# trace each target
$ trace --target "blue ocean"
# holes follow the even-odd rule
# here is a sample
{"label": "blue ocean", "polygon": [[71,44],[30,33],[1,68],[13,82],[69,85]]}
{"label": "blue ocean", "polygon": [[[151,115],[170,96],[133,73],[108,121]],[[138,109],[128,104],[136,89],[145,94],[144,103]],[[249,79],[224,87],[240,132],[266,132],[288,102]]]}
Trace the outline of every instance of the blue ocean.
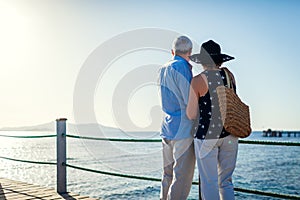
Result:
{"label": "blue ocean", "polygon": [[[233,176],[233,180],[235,187],[266,191],[294,195],[300,195],[300,147],[244,144],[239,144],[239,149],[236,169]],[[144,143],[101,141],[71,138],[67,137],[67,163],[71,165],[97,170],[122,174],[160,178],[162,170],[161,143]],[[76,193],[92,197],[111,200],[130,199],[159,199],[160,186],[160,182],[125,178],[93,173],[71,168],[67,168],[67,190]],[[35,161],[52,162],[56,162],[56,137],[44,138],[14,138],[0,137],[0,156]],[[56,166],[25,163],[0,159],[0,177],[12,179],[54,188],[56,187]],[[285,136],[278,138],[272,137],[262,137],[262,132],[253,132],[251,136],[243,140],[263,140],[300,142],[300,137],[289,137]],[[18,131],[1,131],[0,135],[39,135],[56,134],[52,132]],[[236,199],[255,199],[262,200],[271,198],[265,196],[236,192]],[[188,199],[198,199],[198,185],[193,185]],[[159,138],[158,133],[144,133],[139,135],[140,138]],[[132,137],[137,138],[135,134],[128,132],[126,137],[130,138]],[[195,169],[194,181],[198,181],[198,176]],[[108,137],[117,135],[105,135]]]}

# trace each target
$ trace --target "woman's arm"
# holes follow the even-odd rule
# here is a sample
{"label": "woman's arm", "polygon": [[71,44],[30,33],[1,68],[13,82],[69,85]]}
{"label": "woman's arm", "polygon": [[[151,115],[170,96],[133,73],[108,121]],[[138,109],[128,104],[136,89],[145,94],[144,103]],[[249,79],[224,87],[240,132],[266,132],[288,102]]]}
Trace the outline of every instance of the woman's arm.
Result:
{"label": "woman's arm", "polygon": [[[203,75],[198,75],[192,79],[190,89],[189,98],[187,107],[186,112],[187,117],[191,120],[193,120],[197,118],[199,111],[198,101],[200,96],[204,96],[207,93],[208,89],[206,77]],[[205,81],[204,79],[205,77]]]}

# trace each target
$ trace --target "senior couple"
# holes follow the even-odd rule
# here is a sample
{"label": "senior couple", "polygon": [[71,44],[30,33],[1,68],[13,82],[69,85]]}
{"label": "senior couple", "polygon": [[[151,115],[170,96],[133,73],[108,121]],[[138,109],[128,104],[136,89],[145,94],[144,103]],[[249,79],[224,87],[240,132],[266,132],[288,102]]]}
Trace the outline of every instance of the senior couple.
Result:
{"label": "senior couple", "polygon": [[[234,199],[234,191],[232,181],[232,176],[236,162],[238,146],[238,138],[231,135],[223,128],[216,91],[216,87],[223,85],[227,86],[229,80],[235,86],[235,81],[233,75],[228,69],[220,66],[225,62],[235,58],[221,53],[220,45],[211,40],[202,44],[199,54],[191,55],[193,45],[190,39],[185,36],[180,36],[175,39],[172,46],[172,52],[173,58],[159,69],[159,81],[162,105],[162,109],[165,114],[162,124],[161,132],[163,151],[163,173],[161,186],[160,199],[165,200],[186,200],[189,194],[194,174],[195,160],[197,161],[198,172],[200,177],[201,198],[204,200],[230,200]],[[190,61],[203,65],[203,73],[193,77],[192,70],[192,65]]]}

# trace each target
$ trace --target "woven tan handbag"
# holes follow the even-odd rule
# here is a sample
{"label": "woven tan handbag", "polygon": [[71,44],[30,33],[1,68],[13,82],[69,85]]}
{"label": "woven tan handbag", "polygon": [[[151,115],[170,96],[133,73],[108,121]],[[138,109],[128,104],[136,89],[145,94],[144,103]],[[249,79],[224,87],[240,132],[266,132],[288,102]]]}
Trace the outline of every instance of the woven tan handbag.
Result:
{"label": "woven tan handbag", "polygon": [[232,86],[231,80],[228,74],[227,69],[224,69],[225,71],[226,76],[228,84],[228,87],[222,86],[217,87],[217,92],[219,100],[219,104],[223,125],[226,131],[237,137],[243,138],[247,137],[251,134],[250,115],[249,110],[249,106],[242,102],[240,99],[233,90],[231,84]]}

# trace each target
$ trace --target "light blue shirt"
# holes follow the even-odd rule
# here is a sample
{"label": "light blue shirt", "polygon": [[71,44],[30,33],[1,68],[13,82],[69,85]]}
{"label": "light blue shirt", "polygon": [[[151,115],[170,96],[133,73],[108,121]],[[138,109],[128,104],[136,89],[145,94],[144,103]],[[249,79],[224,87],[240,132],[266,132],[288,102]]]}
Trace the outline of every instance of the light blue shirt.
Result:
{"label": "light blue shirt", "polygon": [[183,58],[179,56],[174,56],[172,60],[167,63],[160,69],[159,74],[159,81],[162,105],[162,109],[165,114],[161,129],[161,137],[171,140],[176,140],[189,138],[193,136],[191,132],[193,122],[187,118],[186,113],[186,109],[188,101],[190,85],[192,77],[191,65]]}

